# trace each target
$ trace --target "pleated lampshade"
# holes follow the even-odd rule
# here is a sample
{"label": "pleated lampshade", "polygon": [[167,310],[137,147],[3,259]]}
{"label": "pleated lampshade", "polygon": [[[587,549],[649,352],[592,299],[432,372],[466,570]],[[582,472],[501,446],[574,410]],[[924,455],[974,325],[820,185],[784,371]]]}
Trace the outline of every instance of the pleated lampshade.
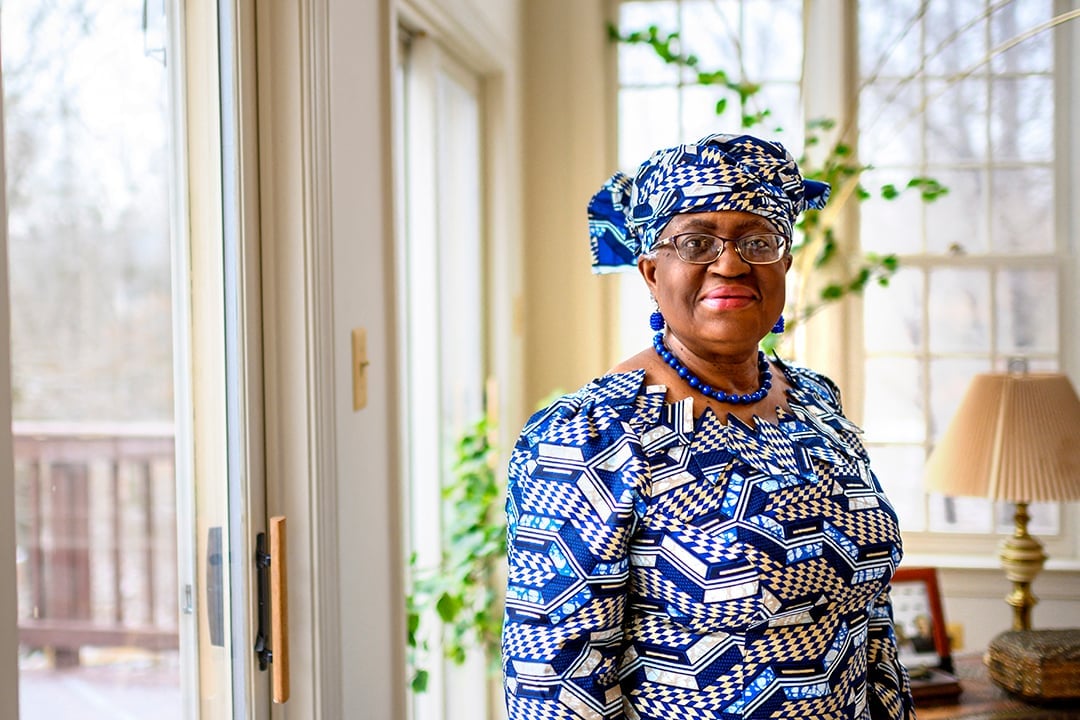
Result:
{"label": "pleated lampshade", "polygon": [[996,373],[977,375],[970,384],[957,412],[927,461],[924,480],[929,490],[951,496],[973,496],[1013,502],[1065,501],[1080,500],[1080,398],[1066,375],[1054,373]]}

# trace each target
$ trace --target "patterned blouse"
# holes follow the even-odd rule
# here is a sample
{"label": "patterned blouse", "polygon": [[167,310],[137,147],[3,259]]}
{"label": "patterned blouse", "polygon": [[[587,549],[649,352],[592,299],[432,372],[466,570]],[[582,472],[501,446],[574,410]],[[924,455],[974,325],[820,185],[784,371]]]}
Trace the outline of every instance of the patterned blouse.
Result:
{"label": "patterned blouse", "polygon": [[914,720],[908,677],[898,660],[887,586],[902,554],[897,519],[871,469],[856,427],[842,415],[837,387],[821,375],[787,366],[789,410],[780,408],[777,424],[759,421],[749,425],[730,415],[725,423],[709,409],[695,420],[691,398],[668,404],[664,386],[644,386],[644,370],[606,375],[534,415],[523,430],[510,461],[508,499],[509,576],[502,644],[507,707],[511,720],[581,719],[610,720],[721,720],[771,718],[807,720]]}

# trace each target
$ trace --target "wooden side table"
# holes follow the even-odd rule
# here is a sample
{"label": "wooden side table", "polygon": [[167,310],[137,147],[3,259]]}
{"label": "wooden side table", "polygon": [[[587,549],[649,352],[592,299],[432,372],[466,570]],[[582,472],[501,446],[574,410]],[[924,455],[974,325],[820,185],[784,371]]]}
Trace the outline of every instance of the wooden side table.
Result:
{"label": "wooden side table", "polygon": [[941,720],[961,718],[965,720],[1080,720],[1080,702],[1039,705],[1028,703],[1010,695],[990,680],[981,653],[975,654],[959,654],[954,656],[956,674],[960,680],[962,692],[957,701],[951,704],[921,706],[917,701],[916,706],[918,720]]}

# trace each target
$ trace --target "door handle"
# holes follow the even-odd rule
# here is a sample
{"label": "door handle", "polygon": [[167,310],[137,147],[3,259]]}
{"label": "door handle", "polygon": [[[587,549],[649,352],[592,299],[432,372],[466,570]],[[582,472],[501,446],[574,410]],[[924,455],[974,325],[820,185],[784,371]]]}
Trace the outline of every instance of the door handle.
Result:
{"label": "door handle", "polygon": [[211,645],[221,647],[225,646],[224,618],[225,613],[224,576],[224,564],[222,540],[222,529],[219,525],[209,528],[207,540],[206,583],[205,589],[207,610],[206,614]]}
{"label": "door handle", "polygon": [[[290,697],[288,623],[287,547],[287,525],[285,516],[274,516],[269,520],[269,548],[266,547],[266,533],[257,534],[256,561],[258,569],[258,585],[259,625],[254,648],[259,661],[260,670],[266,670],[268,664],[272,666],[272,698],[275,703],[285,703]],[[267,641],[267,630],[269,630],[269,648]]]}

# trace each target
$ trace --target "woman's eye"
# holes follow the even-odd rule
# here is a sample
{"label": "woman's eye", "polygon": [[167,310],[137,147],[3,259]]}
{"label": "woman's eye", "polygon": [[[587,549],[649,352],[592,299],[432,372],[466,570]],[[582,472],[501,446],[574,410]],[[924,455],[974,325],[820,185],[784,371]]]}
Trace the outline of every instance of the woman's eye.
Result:
{"label": "woman's eye", "polygon": [[744,249],[752,251],[762,251],[770,248],[771,246],[767,238],[763,237],[753,236],[743,240],[742,245]]}
{"label": "woman's eye", "polygon": [[708,236],[696,235],[691,235],[684,237],[682,242],[685,250],[701,250],[711,246],[711,240]]}

